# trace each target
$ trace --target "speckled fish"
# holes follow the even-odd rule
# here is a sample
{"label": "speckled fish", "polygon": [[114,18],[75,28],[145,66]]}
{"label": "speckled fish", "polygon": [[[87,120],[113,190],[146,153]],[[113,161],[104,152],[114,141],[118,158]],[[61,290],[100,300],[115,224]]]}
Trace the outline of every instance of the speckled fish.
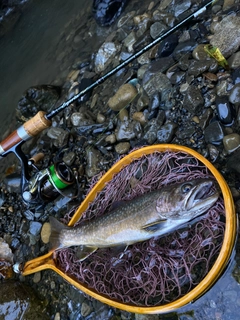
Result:
{"label": "speckled fish", "polygon": [[85,223],[78,227],[67,227],[52,217],[50,216],[51,230],[50,242],[53,250],[73,246],[80,246],[80,252],[79,259],[83,260],[90,254],[99,248],[113,247],[121,245],[125,246],[169,233],[185,223],[206,212],[217,200],[219,195],[217,191],[212,188],[214,181],[209,179],[196,179],[193,180],[164,187],[139,196],[132,200],[123,202],[110,212]]}

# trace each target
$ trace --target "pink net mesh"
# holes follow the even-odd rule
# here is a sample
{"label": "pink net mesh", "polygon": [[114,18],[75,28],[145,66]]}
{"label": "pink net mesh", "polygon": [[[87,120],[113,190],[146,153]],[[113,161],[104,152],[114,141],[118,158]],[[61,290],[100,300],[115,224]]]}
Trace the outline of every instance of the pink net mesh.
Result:
{"label": "pink net mesh", "polygon": [[[151,306],[162,305],[173,301],[186,294],[198,284],[209,271],[217,257],[223,240],[225,225],[225,215],[223,201],[220,197],[213,207],[201,217],[178,230],[166,236],[151,239],[128,247],[124,252],[116,253],[114,248],[100,249],[83,261],[79,262],[76,253],[77,247],[65,249],[58,251],[56,257],[56,262],[59,268],[72,277],[103,295],[121,302],[141,306]],[[213,177],[204,165],[195,158],[183,152],[156,152],[149,155],[145,155],[125,167],[117,174],[113,178],[96,197],[82,217],[76,225],[80,224],[87,219],[91,219],[108,211],[114,201],[130,200],[139,195],[169,184],[200,178]],[[65,223],[70,220],[72,212],[64,217]]]}

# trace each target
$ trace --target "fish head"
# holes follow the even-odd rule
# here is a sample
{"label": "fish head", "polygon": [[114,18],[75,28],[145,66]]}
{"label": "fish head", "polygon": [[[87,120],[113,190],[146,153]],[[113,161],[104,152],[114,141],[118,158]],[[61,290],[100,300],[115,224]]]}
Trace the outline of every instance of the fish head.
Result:
{"label": "fish head", "polygon": [[216,189],[214,180],[210,179],[197,179],[188,181],[171,186],[170,185],[158,200],[157,203],[157,210],[161,217],[166,218],[177,219],[182,218],[188,220],[192,219],[200,215],[205,212],[218,200],[219,194]]}

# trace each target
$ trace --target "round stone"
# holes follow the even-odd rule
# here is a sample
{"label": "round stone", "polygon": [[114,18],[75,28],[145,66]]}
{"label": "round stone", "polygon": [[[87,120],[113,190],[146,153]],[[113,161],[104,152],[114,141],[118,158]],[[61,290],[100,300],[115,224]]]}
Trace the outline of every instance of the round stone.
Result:
{"label": "round stone", "polygon": [[51,227],[49,222],[45,222],[42,227],[41,232],[41,239],[43,243],[47,244],[49,242],[49,238],[51,233]]}
{"label": "round stone", "polygon": [[136,88],[132,85],[128,83],[123,85],[118,89],[118,90],[115,95],[108,100],[108,105],[111,109],[115,111],[119,111],[126,106],[136,97],[137,93],[138,93]]}
{"label": "round stone", "polygon": [[118,143],[115,147],[115,151],[119,154],[125,154],[129,151],[130,147],[130,143],[128,142],[122,142]]}
{"label": "round stone", "polygon": [[239,105],[240,103],[240,83],[237,83],[231,90],[229,96],[229,101],[235,105]]}
{"label": "round stone", "polygon": [[223,140],[223,144],[225,149],[228,153],[232,153],[234,151],[239,148],[240,144],[240,135],[236,133],[234,133],[224,136]]}

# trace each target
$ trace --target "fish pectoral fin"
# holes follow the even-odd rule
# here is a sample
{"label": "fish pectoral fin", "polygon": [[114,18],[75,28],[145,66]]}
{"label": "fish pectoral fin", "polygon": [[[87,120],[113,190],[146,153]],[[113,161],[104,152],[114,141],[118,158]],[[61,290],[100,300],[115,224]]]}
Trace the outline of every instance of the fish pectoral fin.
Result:
{"label": "fish pectoral fin", "polygon": [[148,224],[145,225],[141,228],[148,232],[155,232],[160,229],[163,225],[163,223],[167,221],[167,219],[161,219],[163,220],[158,220]]}
{"label": "fish pectoral fin", "polygon": [[78,247],[76,253],[76,257],[77,257],[79,261],[83,261],[84,260],[98,249],[98,247],[89,247],[82,245]]}

